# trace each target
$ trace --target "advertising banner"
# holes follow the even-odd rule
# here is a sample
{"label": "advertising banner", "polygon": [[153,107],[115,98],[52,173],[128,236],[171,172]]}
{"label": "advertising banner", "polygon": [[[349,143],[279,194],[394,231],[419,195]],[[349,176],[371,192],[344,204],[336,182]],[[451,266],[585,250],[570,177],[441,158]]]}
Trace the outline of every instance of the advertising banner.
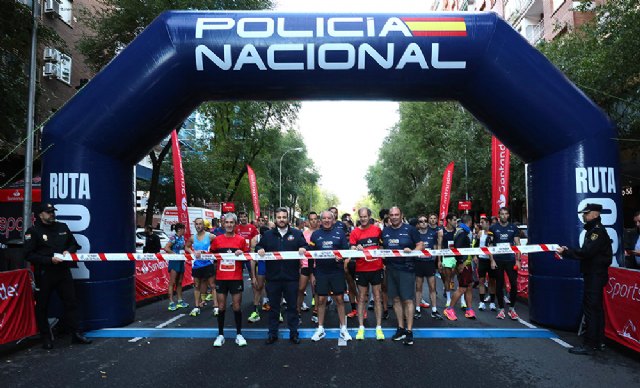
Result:
{"label": "advertising banner", "polygon": [[6,343],[34,335],[38,333],[35,317],[34,300],[29,272],[25,269],[5,272],[0,272],[0,344]]}
{"label": "advertising banner", "polygon": [[174,178],[176,201],[176,205],[178,212],[178,221],[186,226],[185,239],[189,239],[190,235],[190,227],[188,210],[184,173],[182,165],[182,161],[176,131],[174,130],[171,135],[172,143],[172,151],[174,171]]}
{"label": "advertising banner", "polygon": [[506,207],[508,203],[509,191],[510,157],[510,150],[494,136],[492,136],[492,148],[491,152],[492,158],[492,216],[498,216],[498,212],[501,207]]}
{"label": "advertising banner", "polygon": [[247,166],[249,183],[252,199],[253,206],[255,215],[255,219],[260,217],[260,211],[259,198],[256,175],[254,171],[248,164]]}
{"label": "advertising banner", "polygon": [[448,210],[450,202],[450,195],[451,191],[452,179],[454,168],[454,162],[450,162],[446,168],[443,175],[441,194],[440,208],[439,215],[439,221],[444,221],[446,217]]}
{"label": "advertising banner", "polygon": [[611,267],[609,269],[609,283],[605,286],[604,299],[605,321],[605,336],[640,353],[640,271]]}

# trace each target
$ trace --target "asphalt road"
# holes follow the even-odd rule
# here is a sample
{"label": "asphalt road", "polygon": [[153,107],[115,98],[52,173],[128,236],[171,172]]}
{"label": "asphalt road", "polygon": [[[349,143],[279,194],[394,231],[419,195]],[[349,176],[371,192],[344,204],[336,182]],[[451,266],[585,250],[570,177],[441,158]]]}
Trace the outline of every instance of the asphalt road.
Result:
{"label": "asphalt road", "polygon": [[[71,345],[68,336],[57,338],[51,351],[41,349],[38,340],[29,340],[20,347],[0,353],[0,386],[5,387],[116,387],[209,386],[289,387],[300,385],[310,387],[363,387],[424,386],[457,387],[461,386],[538,387],[636,387],[640,386],[640,356],[610,342],[606,350],[593,356],[577,356],[569,354],[563,343],[579,344],[580,340],[574,333],[551,331],[547,337],[559,337],[555,341],[549,338],[491,338],[496,329],[511,329],[520,334],[527,330],[528,310],[526,305],[520,303],[517,308],[523,322],[495,319],[495,313],[477,311],[478,319],[471,321],[458,314],[459,321],[436,321],[427,316],[416,321],[415,329],[432,329],[422,334],[437,338],[417,338],[413,347],[387,340],[381,342],[370,339],[349,342],[347,346],[339,347],[336,339],[327,339],[314,343],[307,339],[297,346],[283,338],[274,345],[265,345],[264,340],[248,339],[248,347],[239,348],[230,336],[222,348],[212,348],[213,338],[217,333],[217,324],[209,305],[199,317],[189,317],[190,308],[169,312],[165,299],[138,308],[136,321],[125,329],[153,328],[163,324],[165,329],[183,329],[171,338],[94,338],[93,345]],[[245,323],[251,307],[250,289],[245,288],[243,309]],[[263,319],[255,324],[244,323],[245,329],[265,329],[267,320],[264,312]],[[337,316],[333,308],[328,314],[327,328],[337,328]],[[233,315],[228,310],[226,321],[227,336],[234,333]],[[304,314],[303,328],[314,329],[309,312]],[[392,314],[391,319],[383,322],[383,327],[393,330],[396,322]],[[355,338],[356,319],[350,319],[349,325]],[[375,326],[372,311],[366,323],[369,328]],[[264,336],[266,331],[257,330],[248,336]],[[186,291],[186,301],[192,301],[192,291]],[[111,336],[101,331],[93,335]],[[461,338],[470,334],[474,338]]]}

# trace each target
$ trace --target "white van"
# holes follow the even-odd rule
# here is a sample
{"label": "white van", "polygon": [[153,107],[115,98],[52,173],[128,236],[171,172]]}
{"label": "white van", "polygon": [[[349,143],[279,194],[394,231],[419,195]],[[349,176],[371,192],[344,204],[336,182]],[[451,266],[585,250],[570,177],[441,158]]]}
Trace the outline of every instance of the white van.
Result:
{"label": "white van", "polygon": [[[220,219],[221,213],[210,209],[195,207],[188,207],[189,221],[189,225],[187,225],[189,231],[192,235],[196,233],[195,229],[193,226],[193,221],[197,218],[202,218],[212,224],[213,217],[214,218]],[[176,207],[166,207],[163,211],[160,223],[160,227],[168,236],[172,235],[171,226],[174,224],[178,223],[178,212]]]}

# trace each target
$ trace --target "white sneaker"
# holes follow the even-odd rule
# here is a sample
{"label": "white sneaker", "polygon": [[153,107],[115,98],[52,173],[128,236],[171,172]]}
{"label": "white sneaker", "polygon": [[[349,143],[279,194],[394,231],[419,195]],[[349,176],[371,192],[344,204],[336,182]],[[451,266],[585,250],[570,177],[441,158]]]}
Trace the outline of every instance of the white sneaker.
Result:
{"label": "white sneaker", "polygon": [[213,346],[216,347],[220,347],[224,344],[225,340],[224,336],[219,334],[214,342]]}
{"label": "white sneaker", "polygon": [[351,341],[352,339],[352,338],[350,334],[347,329],[341,329],[340,332],[340,339],[341,339],[345,341]]}
{"label": "white sneaker", "polygon": [[505,295],[503,299],[505,303],[506,304],[510,304],[510,302],[509,298]]}
{"label": "white sneaker", "polygon": [[423,299],[422,298],[420,304],[424,304],[423,305],[428,303]]}
{"label": "white sneaker", "polygon": [[247,346],[247,342],[243,336],[241,334],[237,334],[235,341],[236,344],[241,347]]}
{"label": "white sneaker", "polygon": [[490,310],[492,311],[496,311],[496,307],[495,303],[490,303]]}
{"label": "white sneaker", "polygon": [[198,307],[194,308],[193,308],[189,315],[193,317],[194,317],[198,315],[200,315],[201,311],[200,312],[200,308],[196,308]]}
{"label": "white sneaker", "polygon": [[311,320],[312,322],[317,324],[318,322],[318,317],[316,315],[312,315]]}
{"label": "white sneaker", "polygon": [[326,336],[325,330],[322,328],[318,328],[314,333],[312,337],[311,338],[312,341],[316,342],[322,339]]}
{"label": "white sneaker", "polygon": [[484,302],[480,302],[478,308],[478,310],[484,311],[486,310],[486,306]]}
{"label": "white sneaker", "polygon": [[[491,300],[491,296],[488,294],[487,294],[484,299],[484,302],[489,302]],[[487,287],[488,289],[488,286]]]}
{"label": "white sneaker", "polygon": [[301,311],[308,311],[310,309],[308,305],[303,301],[301,307]]}
{"label": "white sneaker", "polygon": [[218,316],[219,314],[219,308],[217,307],[216,306],[213,310],[213,314],[214,316]]}

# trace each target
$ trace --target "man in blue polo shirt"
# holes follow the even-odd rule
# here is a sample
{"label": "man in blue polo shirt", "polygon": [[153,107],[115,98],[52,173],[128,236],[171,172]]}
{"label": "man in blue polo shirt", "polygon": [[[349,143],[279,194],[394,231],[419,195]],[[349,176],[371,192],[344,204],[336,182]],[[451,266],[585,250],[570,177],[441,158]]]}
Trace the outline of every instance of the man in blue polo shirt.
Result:
{"label": "man in blue polo shirt", "polygon": [[[327,298],[331,292],[333,299],[336,303],[340,327],[340,338],[347,341],[352,339],[346,328],[344,301],[343,295],[345,291],[345,283],[344,260],[337,258],[330,258],[328,259],[319,259],[315,260],[315,268],[312,270],[315,278],[315,289],[318,296],[318,328],[311,338],[314,341],[318,341],[326,336],[323,325],[325,316]],[[309,245],[311,249],[332,251],[337,250],[345,250],[349,249],[349,243],[343,230],[335,226],[335,218],[333,213],[329,211],[323,211],[321,214],[321,228],[313,232]],[[313,268],[311,259],[308,265]]]}
{"label": "man in blue polo shirt", "polygon": [[[274,301],[279,301],[284,297],[287,302],[287,322],[290,333],[290,341],[295,344],[300,344],[298,332],[299,323],[296,303],[297,297],[300,272],[300,260],[287,260],[266,261],[266,287],[269,300]],[[302,256],[306,253],[307,243],[301,231],[290,226],[287,208],[278,208],[275,213],[276,221],[276,227],[265,232],[256,246],[256,251],[260,256],[264,256],[266,252],[274,252],[297,251]],[[265,344],[272,344],[277,341],[280,311],[280,303],[273,303],[269,312],[269,334]]]}
{"label": "man in blue polo shirt", "polygon": [[[392,256],[385,258],[387,277],[387,291],[389,296],[393,301],[394,311],[398,321],[397,333],[391,338],[395,341],[404,340],[405,345],[413,345],[413,335],[412,330],[414,314],[415,280],[415,257]],[[383,248],[402,251],[408,253],[413,250],[422,251],[424,246],[417,229],[410,225],[402,222],[402,211],[397,207],[392,207],[389,211],[390,226],[385,227],[382,234]]]}

